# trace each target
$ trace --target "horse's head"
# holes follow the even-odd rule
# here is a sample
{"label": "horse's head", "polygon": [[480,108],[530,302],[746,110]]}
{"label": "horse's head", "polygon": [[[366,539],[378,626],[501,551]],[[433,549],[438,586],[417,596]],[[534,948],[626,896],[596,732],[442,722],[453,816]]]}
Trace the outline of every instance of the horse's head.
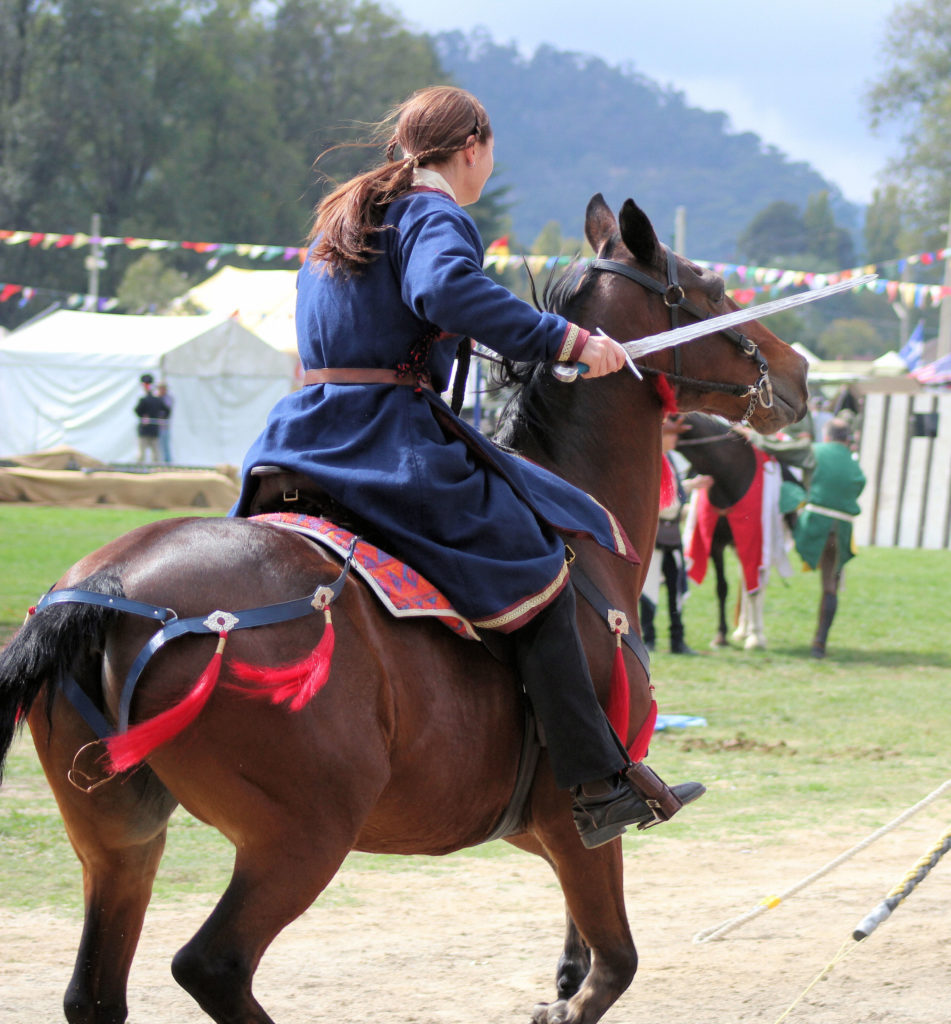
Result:
{"label": "horse's head", "polygon": [[[624,202],[617,220],[599,193],[589,201],[584,231],[597,257],[560,297],[576,321],[588,327],[599,327],[620,341],[632,340],[738,309],[737,305],[726,296],[722,277],[679,256],[660,243],[649,219],[630,198]],[[733,421],[746,420],[759,432],[771,433],[803,416],[807,398],[805,359],[756,321],[744,325],[740,331],[725,331],[643,357],[638,363],[650,374],[663,377],[673,387],[679,410],[713,412]]]}

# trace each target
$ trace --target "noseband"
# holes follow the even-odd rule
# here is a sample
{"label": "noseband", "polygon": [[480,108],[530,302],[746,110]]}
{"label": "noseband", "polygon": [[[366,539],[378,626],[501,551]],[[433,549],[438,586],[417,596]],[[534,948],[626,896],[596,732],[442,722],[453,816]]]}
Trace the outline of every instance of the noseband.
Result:
{"label": "noseband", "polygon": [[[639,367],[647,373],[663,373],[671,381],[701,390],[721,392],[750,399],[744,419],[748,421],[758,403],[764,408],[771,408],[773,403],[772,385],[770,380],[768,363],[754,342],[735,329],[728,328],[719,332],[735,345],[741,354],[755,362],[760,375],[756,383],[749,385],[725,383],[689,378],[682,375],[682,359],[681,346],[673,346],[673,373],[667,373],[643,366]],[[709,314],[688,299],[678,277],[676,254],[668,246],[662,246],[666,254],[667,276],[666,286],[638,269],[617,261],[597,258],[589,263],[590,268],[619,274],[662,296],[670,311],[671,330],[680,326],[679,317],[681,311],[702,321],[710,318]]]}

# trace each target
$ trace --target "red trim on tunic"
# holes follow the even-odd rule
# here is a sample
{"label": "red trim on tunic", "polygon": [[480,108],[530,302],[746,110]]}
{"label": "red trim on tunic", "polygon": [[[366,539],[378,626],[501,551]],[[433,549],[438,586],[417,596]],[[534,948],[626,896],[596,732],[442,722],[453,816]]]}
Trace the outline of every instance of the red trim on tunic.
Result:
{"label": "red trim on tunic", "polygon": [[715,528],[720,517],[725,516],[730,526],[738,558],[743,571],[745,587],[748,593],[755,593],[760,587],[760,570],[763,566],[763,527],[762,520],[763,468],[768,456],[759,449],[754,449],[757,461],[756,471],[749,489],[739,502],[727,509],[719,509],[711,503],[706,489],[696,491],[696,522],[685,554],[691,563],[687,574],[695,583],[701,584],[705,576]]}
{"label": "red trim on tunic", "polygon": [[555,359],[560,362],[575,362],[579,361],[582,351],[590,336],[590,332],[574,324],[569,323]]}

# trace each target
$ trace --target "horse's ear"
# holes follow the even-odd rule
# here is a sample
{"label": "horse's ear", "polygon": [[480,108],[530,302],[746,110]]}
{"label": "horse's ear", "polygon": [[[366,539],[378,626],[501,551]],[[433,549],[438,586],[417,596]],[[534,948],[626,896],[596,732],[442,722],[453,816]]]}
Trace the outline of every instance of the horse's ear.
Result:
{"label": "horse's ear", "polygon": [[588,241],[595,253],[600,252],[605,243],[617,234],[618,230],[617,220],[605,201],[602,193],[598,193],[591,198],[587,206],[585,218],[585,234]]}
{"label": "horse's ear", "polygon": [[620,233],[625,245],[638,261],[650,265],[655,264],[661,247],[653,227],[648,217],[632,199],[628,199],[623,203],[620,213]]}

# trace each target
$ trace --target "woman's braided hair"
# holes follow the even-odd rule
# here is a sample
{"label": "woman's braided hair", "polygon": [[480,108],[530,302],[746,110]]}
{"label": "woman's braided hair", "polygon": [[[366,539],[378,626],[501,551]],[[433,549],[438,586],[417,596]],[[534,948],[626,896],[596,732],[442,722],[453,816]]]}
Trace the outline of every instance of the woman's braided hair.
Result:
{"label": "woman's braided hair", "polygon": [[[388,205],[413,187],[413,172],[417,167],[442,163],[454,153],[465,148],[471,139],[485,143],[491,136],[491,127],[485,110],[476,98],[464,90],[447,86],[435,86],[420,90],[393,111],[378,125],[376,134],[382,138],[388,136],[385,147],[386,163],[355,177],[336,188],[318,204],[308,242],[318,241],[311,253],[312,260],[325,263],[331,275],[337,267],[356,272],[381,252],[373,243],[373,236],[379,231]],[[397,161],[397,149],[403,154]]]}

